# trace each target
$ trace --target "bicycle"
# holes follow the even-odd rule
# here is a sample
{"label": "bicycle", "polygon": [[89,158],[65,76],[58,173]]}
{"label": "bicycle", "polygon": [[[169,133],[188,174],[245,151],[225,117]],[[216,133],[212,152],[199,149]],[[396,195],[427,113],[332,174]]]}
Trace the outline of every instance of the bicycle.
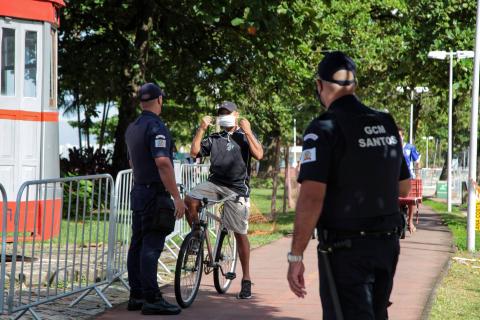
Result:
{"label": "bicycle", "polygon": [[[232,282],[236,277],[235,269],[237,262],[237,246],[235,237],[232,231],[227,230],[221,223],[221,218],[207,211],[208,207],[213,205],[223,203],[236,195],[231,195],[219,201],[209,201],[206,197],[201,200],[202,205],[199,211],[199,221],[198,226],[193,226],[192,230],[196,229],[199,231],[192,231],[184,238],[178,255],[175,272],[174,286],[177,303],[184,308],[189,307],[195,299],[199,289],[202,276],[202,271],[207,275],[213,272],[214,284],[216,290],[219,294],[223,294],[227,292]],[[215,220],[218,224],[215,245],[212,251],[211,241],[209,236],[210,232],[208,227],[208,218]],[[204,260],[204,243],[206,243],[207,255]],[[220,212],[223,213],[223,206]]]}

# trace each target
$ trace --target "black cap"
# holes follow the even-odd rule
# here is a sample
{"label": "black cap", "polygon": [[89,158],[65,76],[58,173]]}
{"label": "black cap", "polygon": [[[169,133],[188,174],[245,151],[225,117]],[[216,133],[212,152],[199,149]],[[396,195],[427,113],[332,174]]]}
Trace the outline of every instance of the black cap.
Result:
{"label": "black cap", "polygon": [[217,106],[217,112],[221,109],[225,109],[229,111],[230,113],[237,110],[237,107],[235,103],[229,101],[225,101],[223,102]]}
{"label": "black cap", "polygon": [[[322,80],[335,83],[342,86],[347,86],[355,83],[356,66],[353,60],[342,52],[338,51],[334,51],[326,54],[322,61],[318,65],[317,72],[317,76]],[[333,79],[333,75],[340,70],[344,70],[351,71],[354,76],[354,80],[337,80]]]}
{"label": "black cap", "polygon": [[155,99],[161,96],[164,97],[165,95],[163,91],[160,87],[153,83],[146,83],[139,88],[138,95],[139,99],[143,102]]}

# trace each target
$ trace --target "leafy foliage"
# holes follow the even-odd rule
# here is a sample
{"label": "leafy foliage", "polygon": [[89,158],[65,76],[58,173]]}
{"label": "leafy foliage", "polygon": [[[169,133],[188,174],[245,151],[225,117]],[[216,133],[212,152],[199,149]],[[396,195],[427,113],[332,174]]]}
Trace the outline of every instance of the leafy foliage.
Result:
{"label": "leafy foliage", "polygon": [[[408,128],[410,94],[396,92],[397,87],[429,86],[429,93],[414,97],[415,115],[414,128],[417,145],[423,151],[424,145],[418,137],[432,135],[441,139],[442,149],[446,150],[448,79],[448,62],[427,59],[429,50],[467,50],[472,48],[475,23],[475,3],[458,0],[395,0],[349,1],[293,0],[251,1],[223,0],[217,1],[169,0],[87,0],[69,1],[63,15],[60,42],[60,90],[64,107],[92,114],[91,110],[111,101],[119,108],[118,124],[109,123],[109,131],[115,126],[114,134],[107,137],[115,143],[114,171],[126,167],[126,156],[123,136],[127,126],[138,113],[138,102],[134,99],[137,88],[143,81],[154,81],[165,87],[168,96],[162,114],[177,140],[177,145],[188,145],[202,115],[215,113],[215,104],[223,100],[234,100],[241,108],[242,114],[252,122],[254,129],[267,149],[266,161],[273,161],[274,141],[278,136],[284,145],[293,138],[293,119],[297,120],[298,135],[321,110],[314,98],[313,74],[317,63],[328,50],[342,50],[351,55],[358,65],[358,95],[367,105],[391,112],[401,125]],[[468,125],[472,60],[457,61],[455,68],[454,146],[457,153],[468,145]]]}
{"label": "leafy foliage", "polygon": [[62,158],[60,161],[60,168],[63,176],[73,176],[97,174],[107,173],[111,173],[112,169],[111,159],[112,157],[112,152],[104,149],[94,149],[93,147],[80,149],[75,147],[68,150],[68,158]]}

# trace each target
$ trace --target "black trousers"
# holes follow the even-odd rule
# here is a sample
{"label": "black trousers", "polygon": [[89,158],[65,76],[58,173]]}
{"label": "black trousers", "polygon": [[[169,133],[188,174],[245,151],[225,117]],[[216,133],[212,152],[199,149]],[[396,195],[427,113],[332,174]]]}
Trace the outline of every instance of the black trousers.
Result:
{"label": "black trousers", "polygon": [[132,235],[127,260],[127,264],[129,284],[131,288],[130,296],[134,298],[143,298],[149,301],[154,301],[157,294],[160,292],[157,280],[157,274],[158,260],[163,249],[167,233],[155,230],[151,228],[155,213],[153,204],[158,192],[152,188],[146,188],[142,186],[135,186],[131,193],[132,211],[133,209],[132,222]]}
{"label": "black trousers", "polygon": [[[336,249],[329,255],[329,259],[343,314],[345,320],[383,320],[388,319],[387,309],[389,305],[389,299],[393,285],[393,280],[400,250],[398,234],[358,237],[351,239],[351,248]],[[323,320],[337,320],[323,264],[319,262],[320,284],[320,293],[323,310]],[[337,242],[345,239],[334,238],[325,240],[326,244]],[[319,259],[323,258],[319,254]]]}

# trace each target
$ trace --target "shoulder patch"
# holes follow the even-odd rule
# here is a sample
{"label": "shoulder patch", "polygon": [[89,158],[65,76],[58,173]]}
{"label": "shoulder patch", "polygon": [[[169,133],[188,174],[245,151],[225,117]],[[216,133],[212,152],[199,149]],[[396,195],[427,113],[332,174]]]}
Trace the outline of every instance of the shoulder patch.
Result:
{"label": "shoulder patch", "polygon": [[310,139],[316,141],[318,139],[318,135],[314,133],[310,133],[308,134],[303,137],[303,141],[306,141]]}
{"label": "shoulder patch", "polygon": [[316,161],[316,149],[315,147],[313,148],[303,150],[302,155],[301,153],[300,163],[302,164]]}
{"label": "shoulder patch", "polygon": [[166,146],[166,139],[164,135],[157,135],[155,138],[155,147],[158,148],[165,148]]}

